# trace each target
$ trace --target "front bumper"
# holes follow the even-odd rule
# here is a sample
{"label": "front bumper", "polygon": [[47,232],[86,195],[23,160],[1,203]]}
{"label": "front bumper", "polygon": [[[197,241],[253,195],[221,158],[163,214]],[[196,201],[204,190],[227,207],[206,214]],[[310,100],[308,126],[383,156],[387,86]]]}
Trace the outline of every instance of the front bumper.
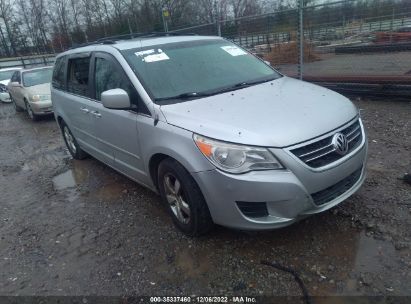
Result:
{"label": "front bumper", "polygon": [[53,109],[51,100],[45,100],[47,101],[30,102],[30,105],[32,110],[35,115],[46,115],[51,114],[53,113]]}
{"label": "front bumper", "polygon": [[[361,146],[356,152],[343,162],[332,168],[320,172],[311,170],[303,166],[285,151],[280,149],[274,153],[289,170],[265,171],[257,171],[239,175],[229,174],[216,170],[194,173],[193,176],[200,187],[208,204],[214,222],[223,226],[247,230],[256,230],[273,229],[287,226],[307,216],[327,210],[337,205],[355,193],[363,184],[365,177],[365,166],[367,151],[367,143],[365,138]],[[311,195],[315,192],[329,188],[345,179],[355,172],[359,172],[352,184],[343,193],[321,205],[316,205]],[[258,204],[262,202],[266,203],[268,215],[259,217],[248,217],[240,209],[237,202],[245,202]]]}
{"label": "front bumper", "polygon": [[10,96],[8,92],[1,92],[0,95],[0,100],[1,102],[5,102],[10,103],[11,101],[11,100]]}

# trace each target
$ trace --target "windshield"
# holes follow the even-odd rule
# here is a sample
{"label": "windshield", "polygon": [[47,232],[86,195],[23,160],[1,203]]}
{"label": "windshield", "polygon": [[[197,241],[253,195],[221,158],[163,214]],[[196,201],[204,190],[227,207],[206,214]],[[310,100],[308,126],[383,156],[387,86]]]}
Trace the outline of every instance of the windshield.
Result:
{"label": "windshield", "polygon": [[6,71],[0,71],[0,81],[8,80],[11,79],[12,76],[16,70],[8,70]]}
{"label": "windshield", "polygon": [[157,103],[163,104],[169,99],[180,102],[187,97],[196,98],[206,95],[217,94],[218,92],[237,89],[244,85],[250,85],[279,78],[280,74],[254,56],[226,40],[207,40],[183,42],[122,51],[124,56],[148,92]]}
{"label": "windshield", "polygon": [[25,72],[23,74],[23,86],[28,87],[51,82],[52,75],[52,71],[51,67],[46,69],[42,69]]}

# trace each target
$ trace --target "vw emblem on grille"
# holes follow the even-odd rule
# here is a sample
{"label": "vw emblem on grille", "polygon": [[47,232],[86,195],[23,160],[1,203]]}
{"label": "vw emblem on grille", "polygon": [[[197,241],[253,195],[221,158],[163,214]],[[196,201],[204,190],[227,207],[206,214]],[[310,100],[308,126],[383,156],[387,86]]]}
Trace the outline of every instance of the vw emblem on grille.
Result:
{"label": "vw emblem on grille", "polygon": [[333,136],[332,140],[332,144],[336,152],[341,155],[345,155],[348,151],[349,148],[348,141],[345,135],[341,133],[337,133]]}

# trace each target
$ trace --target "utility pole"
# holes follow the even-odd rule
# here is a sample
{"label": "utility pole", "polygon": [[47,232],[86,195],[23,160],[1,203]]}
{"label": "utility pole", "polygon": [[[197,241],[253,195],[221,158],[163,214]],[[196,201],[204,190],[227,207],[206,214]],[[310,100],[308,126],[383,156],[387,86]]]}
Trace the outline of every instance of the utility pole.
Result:
{"label": "utility pole", "polygon": [[299,0],[299,4],[298,8],[299,12],[299,31],[298,29],[299,35],[299,58],[298,69],[299,79],[302,80],[303,78],[303,74],[304,54],[304,29],[303,22],[304,0]]}
{"label": "utility pole", "polygon": [[[10,57],[10,53],[9,50],[4,33],[3,32],[2,26],[2,22],[0,22],[0,36],[3,46],[5,54],[8,57]],[[1,16],[0,18],[0,21],[4,20]]]}
{"label": "utility pole", "polygon": [[394,42],[393,41],[393,32],[394,28],[395,14],[395,5],[392,9],[392,15],[390,27],[390,43]]}
{"label": "utility pole", "polygon": [[162,10],[162,17],[164,29],[164,32],[168,32],[168,18],[170,17],[170,13],[168,9],[169,8],[163,7]]}
{"label": "utility pole", "polygon": [[134,34],[133,33],[129,17],[127,17],[127,21],[129,32],[130,35]]}
{"label": "utility pole", "polygon": [[221,32],[220,14],[219,5],[219,0],[215,0],[214,3],[214,12],[215,19],[217,30],[217,35],[221,37],[222,33]]}

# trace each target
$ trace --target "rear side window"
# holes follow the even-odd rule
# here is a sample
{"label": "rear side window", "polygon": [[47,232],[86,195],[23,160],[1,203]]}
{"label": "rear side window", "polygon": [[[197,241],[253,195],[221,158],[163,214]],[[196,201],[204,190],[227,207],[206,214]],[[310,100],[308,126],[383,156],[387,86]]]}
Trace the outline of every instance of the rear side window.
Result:
{"label": "rear side window", "polygon": [[65,57],[61,57],[57,59],[55,65],[53,72],[52,81],[52,86],[57,89],[64,89],[65,79],[64,80],[65,74]]}
{"label": "rear side window", "polygon": [[83,96],[89,96],[89,75],[90,57],[84,58],[77,58],[69,59],[68,64],[67,90],[72,93]]}

